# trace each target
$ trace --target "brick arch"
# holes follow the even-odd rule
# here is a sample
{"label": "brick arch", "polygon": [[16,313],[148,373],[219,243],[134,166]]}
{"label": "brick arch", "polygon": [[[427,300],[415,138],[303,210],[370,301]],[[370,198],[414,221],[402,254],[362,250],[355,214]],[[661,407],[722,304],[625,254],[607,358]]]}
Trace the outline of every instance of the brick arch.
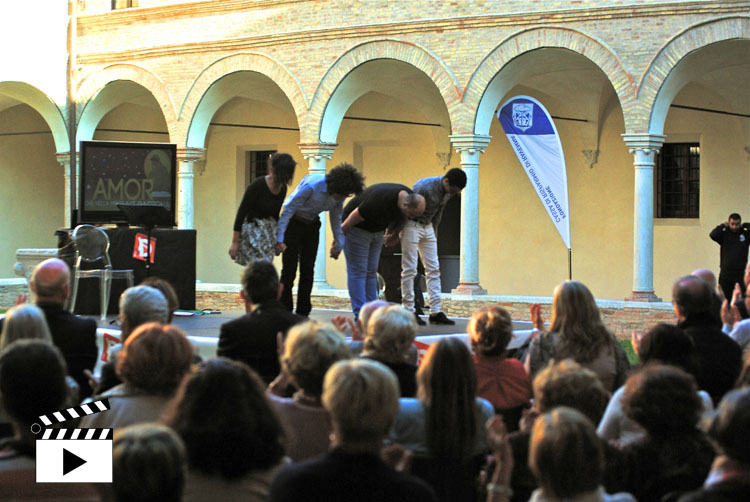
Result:
{"label": "brick arch", "polygon": [[576,30],[564,27],[544,27],[525,30],[515,34],[503,41],[485,57],[472,74],[464,94],[461,124],[464,133],[488,134],[494,110],[502,95],[518,82],[511,76],[501,78],[500,73],[509,62],[518,57],[535,49],[548,48],[558,48],[570,50],[584,56],[596,65],[608,78],[625,110],[625,104],[635,100],[635,91],[632,77],[616,53],[603,42],[591,36]]}
{"label": "brick arch", "polygon": [[[307,120],[301,126],[303,142],[328,141],[323,130],[326,126],[337,131],[343,116],[342,108],[347,108],[358,96],[344,96],[343,85],[353,70],[366,62],[384,59],[391,59],[407,63],[423,72],[436,86],[445,103],[452,124],[461,104],[461,93],[456,79],[449,68],[433,53],[417,44],[391,39],[364,42],[353,47],[336,60],[323,77],[312,99]],[[349,102],[348,104],[343,102],[339,106],[335,106],[337,100]],[[330,131],[326,134],[330,137],[334,133]]]}
{"label": "brick arch", "polygon": [[70,152],[70,144],[67,127],[62,111],[47,94],[30,84],[24,82],[14,81],[7,81],[5,82],[0,82],[0,95],[9,97],[28,105],[40,114],[50,129],[54,140],[57,153]]}
{"label": "brick arch", "polygon": [[308,100],[298,79],[280,62],[266,55],[248,52],[235,54],[218,59],[205,68],[194,81],[185,98],[179,111],[179,117],[182,136],[188,146],[202,148],[205,141],[205,136],[210,120],[214,110],[202,110],[203,99],[213,84],[222,78],[233,73],[244,71],[256,72],[269,78],[278,86],[290,102],[296,115],[298,123],[302,122],[308,107]]}
{"label": "brick arch", "polygon": [[167,125],[170,140],[175,141],[175,135],[177,128],[177,116],[172,98],[164,82],[148,69],[134,64],[113,64],[87,75],[80,83],[77,89],[75,98],[77,102],[82,104],[78,127],[79,139],[91,139],[96,126],[104,114],[111,110],[96,110],[90,105],[98,93],[109,84],[116,81],[130,81],[141,86],[150,92],[159,105]]}
{"label": "brick arch", "polygon": [[638,83],[638,100],[649,113],[644,115],[638,126],[641,131],[648,131],[654,134],[661,134],[669,107],[673,99],[689,78],[691,69],[679,65],[688,54],[714,43],[736,39],[750,39],[750,17],[728,17],[704,22],[688,28],[677,35],[664,45],[652,60]]}

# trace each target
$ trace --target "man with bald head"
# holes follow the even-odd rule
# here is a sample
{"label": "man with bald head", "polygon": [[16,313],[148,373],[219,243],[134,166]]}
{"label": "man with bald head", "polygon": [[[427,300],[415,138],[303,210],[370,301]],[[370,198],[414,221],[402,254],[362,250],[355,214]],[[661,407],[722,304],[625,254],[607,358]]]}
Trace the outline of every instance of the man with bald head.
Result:
{"label": "man with bald head", "polygon": [[693,341],[698,353],[700,372],[697,379],[698,387],[708,393],[717,405],[725,393],[732,388],[738,376],[742,365],[740,346],[718,327],[711,311],[712,301],[712,292],[708,283],[699,277],[692,275],[679,278],[673,286],[672,301],[678,325]]}
{"label": "man with bald head", "polygon": [[54,342],[61,351],[67,363],[68,373],[79,385],[82,398],[89,396],[92,391],[83,370],[93,370],[98,353],[96,342],[97,322],[92,319],[79,317],[64,309],[70,292],[70,271],[63,259],[51,258],[40,263],[35,269],[30,280],[30,289],[37,306],[43,310]]}
{"label": "man with bald head", "polygon": [[722,324],[721,313],[723,298],[720,294],[723,295],[720,288],[717,288],[717,282],[715,274],[711,270],[702,268],[694,270],[691,274],[704,280],[709,286],[712,292],[712,301],[711,312],[718,326]]}

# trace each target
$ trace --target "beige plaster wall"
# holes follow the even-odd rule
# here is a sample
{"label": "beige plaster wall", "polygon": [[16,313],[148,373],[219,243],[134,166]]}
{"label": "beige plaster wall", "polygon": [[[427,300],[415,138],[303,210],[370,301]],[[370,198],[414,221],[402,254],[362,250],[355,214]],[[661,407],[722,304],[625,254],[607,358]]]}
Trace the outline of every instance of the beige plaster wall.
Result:
{"label": "beige plaster wall", "polygon": [[14,277],[13,268],[17,248],[56,248],[58,239],[54,236],[55,230],[65,225],[63,212],[64,202],[64,188],[63,167],[55,161],[55,148],[49,128],[40,115],[27,105],[17,105],[0,112],[0,199],[0,213],[4,221],[0,228],[0,277]]}
{"label": "beige plaster wall", "polygon": [[[745,149],[750,143],[748,135],[748,119],[735,116],[672,108],[667,117],[665,128],[668,142],[701,142],[700,219],[680,220],[671,219],[655,220],[654,283],[656,294],[666,300],[671,300],[671,288],[675,279],[697,268],[708,268],[719,273],[719,247],[707,235],[718,224],[726,220],[730,213],[739,212],[745,220],[750,219],[750,160]],[[730,110],[727,104],[718,96],[707,89],[692,84],[685,87],[675,98],[675,104],[723,110]]]}

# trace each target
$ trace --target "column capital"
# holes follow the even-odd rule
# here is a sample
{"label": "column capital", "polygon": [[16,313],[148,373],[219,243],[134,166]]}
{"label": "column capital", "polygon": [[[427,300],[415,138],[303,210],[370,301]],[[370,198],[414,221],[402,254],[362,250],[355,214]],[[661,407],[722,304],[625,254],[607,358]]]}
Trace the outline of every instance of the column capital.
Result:
{"label": "column capital", "polygon": [[[71,159],[71,152],[57,152],[55,155],[57,161],[63,168],[67,169],[70,167]],[[76,161],[78,161],[79,155],[78,151],[75,154]]]}
{"label": "column capital", "polygon": [[634,153],[638,151],[642,151],[645,153],[658,153],[666,138],[666,135],[658,135],[646,133],[626,133],[621,135],[628,148],[630,153]]}
{"label": "column capital", "polygon": [[317,161],[324,159],[331,159],[334,152],[338,144],[336,143],[299,143],[298,146],[299,147],[304,159],[308,159],[312,158]]}
{"label": "column capital", "polygon": [[191,175],[196,171],[201,175],[205,170],[205,166],[206,148],[177,148],[177,163],[178,161],[177,172],[178,176]]}
{"label": "column capital", "polygon": [[177,148],[177,162],[196,162],[204,160],[206,153],[206,149],[202,148]]}
{"label": "column capital", "polygon": [[484,153],[485,150],[491,139],[491,136],[486,135],[464,134],[460,134],[456,135],[448,135],[451,143],[458,153],[468,153],[472,154],[477,153]]}

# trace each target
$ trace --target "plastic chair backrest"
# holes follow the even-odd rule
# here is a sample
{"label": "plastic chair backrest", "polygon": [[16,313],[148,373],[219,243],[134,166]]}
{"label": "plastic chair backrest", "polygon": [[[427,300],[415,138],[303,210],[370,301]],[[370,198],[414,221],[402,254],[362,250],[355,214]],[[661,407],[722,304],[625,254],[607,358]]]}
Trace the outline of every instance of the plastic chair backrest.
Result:
{"label": "plastic chair backrest", "polygon": [[76,227],[73,232],[72,237],[78,257],[84,261],[89,262],[103,260],[107,266],[109,264],[108,249],[110,244],[108,236],[102,229],[88,224],[83,224]]}

